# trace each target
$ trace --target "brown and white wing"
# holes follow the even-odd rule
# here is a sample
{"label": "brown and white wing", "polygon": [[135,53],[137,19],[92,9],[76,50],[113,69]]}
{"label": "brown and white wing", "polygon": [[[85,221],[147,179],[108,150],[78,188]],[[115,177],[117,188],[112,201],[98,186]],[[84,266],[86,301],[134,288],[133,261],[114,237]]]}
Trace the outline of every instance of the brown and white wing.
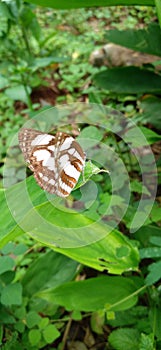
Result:
{"label": "brown and white wing", "polygon": [[51,135],[35,130],[31,129],[22,129],[19,133],[19,141],[20,147],[23,153],[25,161],[27,162],[29,167],[33,172],[34,176],[40,187],[47,191],[51,193],[55,193],[56,189],[55,173],[56,169],[55,164],[55,136]]}
{"label": "brown and white wing", "polygon": [[54,193],[61,197],[67,197],[75,186],[83,169],[85,162],[85,155],[80,145],[76,142],[74,138],[67,134],[61,132],[57,132],[56,136],[48,134],[31,129],[21,129],[19,136],[19,143],[21,148],[24,155],[25,160],[28,164],[29,168],[34,172],[34,176],[40,187],[49,192]]}
{"label": "brown and white wing", "polygon": [[56,134],[56,135],[58,147],[57,153],[58,151],[58,164],[57,164],[59,171],[58,181],[58,185],[56,193],[59,196],[64,197],[69,196],[69,195],[75,186],[83,169],[85,162],[85,155],[80,145],[76,142],[74,138],[67,134],[61,132]]}

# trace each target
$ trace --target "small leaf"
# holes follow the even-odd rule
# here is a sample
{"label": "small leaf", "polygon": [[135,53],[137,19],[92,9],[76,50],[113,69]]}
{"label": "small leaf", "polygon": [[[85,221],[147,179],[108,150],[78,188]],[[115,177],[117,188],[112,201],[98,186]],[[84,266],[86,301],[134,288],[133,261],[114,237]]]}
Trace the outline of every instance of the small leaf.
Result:
{"label": "small leaf", "polygon": [[150,236],[149,242],[153,244],[154,245],[161,247],[161,237],[156,236],[152,236],[151,238]]}
{"label": "small leaf", "polygon": [[46,342],[50,344],[51,343],[60,336],[60,331],[59,333],[58,329],[55,327],[56,326],[51,324],[47,326],[43,331],[43,336]]}
{"label": "small leaf", "polygon": [[0,74],[0,89],[2,89],[6,88],[9,84],[9,83],[8,79],[4,77]]}
{"label": "small leaf", "polygon": [[158,262],[153,263],[148,266],[148,270],[150,271],[145,280],[145,281],[147,285],[151,285],[158,281],[161,277],[161,261],[156,261]]}
{"label": "small leaf", "polygon": [[14,265],[14,260],[11,258],[7,256],[0,256],[0,274],[1,274],[5,272],[13,269]]}
{"label": "small leaf", "polygon": [[83,173],[80,177],[77,184],[74,189],[75,190],[79,188],[85,184],[85,183],[89,181],[90,178],[94,175],[104,172],[109,174],[109,171],[107,170],[98,168],[97,166],[90,161],[89,161],[85,163],[85,167]]}
{"label": "small leaf", "polygon": [[3,288],[1,296],[1,300],[2,304],[7,305],[5,306],[14,305],[21,305],[22,301],[22,288],[21,284],[17,283],[13,283],[15,284],[10,284],[6,286]]}
{"label": "small leaf", "polygon": [[[25,89],[23,85],[16,85],[18,86],[11,87],[6,89],[5,92],[6,95],[13,100],[19,101],[23,101],[23,102],[27,103],[28,101]],[[28,93],[31,93],[31,89],[30,87],[26,87],[28,91]]]}
{"label": "small leaf", "polygon": [[99,140],[100,141],[102,139],[103,135],[103,131],[98,129],[97,127],[93,126],[87,126],[89,127],[85,127],[81,132],[81,138],[93,139],[97,142],[94,144],[97,144]]}
{"label": "small leaf", "polygon": [[132,192],[143,193],[149,195],[150,195],[150,193],[148,189],[144,186],[141,184],[143,183],[141,183],[136,180],[135,180],[131,182],[130,187]]}
{"label": "small leaf", "polygon": [[24,333],[25,329],[25,325],[22,321],[18,321],[18,323],[17,321],[14,327],[18,332],[23,333]]}
{"label": "small leaf", "polygon": [[94,332],[98,334],[103,334],[103,328],[105,320],[105,319],[104,315],[100,315],[100,313],[98,312],[94,312],[93,314],[92,312],[91,321],[91,327]]}
{"label": "small leaf", "polygon": [[17,257],[17,255],[21,255],[25,253],[26,252],[28,248],[25,244],[21,243],[17,245],[16,245],[14,249],[13,250],[13,255],[14,253]]}
{"label": "small leaf", "polygon": [[49,318],[48,317],[45,317],[41,318],[41,319],[38,326],[39,326],[39,329],[43,329],[46,328],[46,327],[49,323]]}
{"label": "small leaf", "polygon": [[29,339],[31,345],[34,346],[38,344],[40,342],[41,338],[41,332],[37,329],[34,329],[30,330],[30,331],[28,335]]}
{"label": "small leaf", "polygon": [[109,343],[110,343],[115,350],[139,350],[139,345],[140,335],[138,329],[124,328],[122,329],[118,329],[113,331],[108,338]]}
{"label": "small leaf", "polygon": [[146,247],[148,248],[144,248],[139,250],[141,259],[148,258],[160,258],[161,256],[161,248],[159,247]]}
{"label": "small leaf", "polygon": [[34,326],[38,325],[41,320],[41,317],[34,311],[30,311],[26,316],[26,320],[28,328],[33,328]]}
{"label": "small leaf", "polygon": [[31,66],[32,72],[34,72],[39,69],[42,68],[46,67],[53,63],[57,63],[66,61],[68,59],[66,58],[60,57],[48,56],[47,57],[43,57],[35,58]]}
{"label": "small leaf", "polygon": [[159,207],[156,205],[154,205],[151,211],[150,216],[152,221],[155,222],[161,221],[161,207]]}
{"label": "small leaf", "polygon": [[82,320],[82,315],[80,311],[76,311],[76,310],[72,312],[72,319],[77,321]]}
{"label": "small leaf", "polygon": [[154,346],[153,345],[154,338],[154,334],[146,334],[142,333],[141,336],[141,338],[139,350],[155,350]]}

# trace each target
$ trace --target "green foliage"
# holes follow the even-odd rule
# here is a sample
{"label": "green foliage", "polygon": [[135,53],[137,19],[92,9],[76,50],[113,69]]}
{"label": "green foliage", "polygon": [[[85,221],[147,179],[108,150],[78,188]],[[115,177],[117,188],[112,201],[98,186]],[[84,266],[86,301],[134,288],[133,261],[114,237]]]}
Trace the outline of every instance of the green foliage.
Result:
{"label": "green foliage", "polygon": [[[111,277],[105,276],[103,277],[90,279],[85,281],[73,282],[67,283],[58,287],[53,289],[49,289],[38,293],[38,296],[47,300],[48,301],[54,301],[55,304],[63,306],[68,310],[85,311],[87,312],[92,311],[104,310],[111,311],[125,310],[131,307],[135,304],[137,300],[137,296],[133,296],[133,294],[136,290],[136,287],[132,280],[121,277]],[[90,298],[86,297],[90,294]]]}
{"label": "green foliage", "polygon": [[117,350],[122,350],[126,348],[128,350],[139,350],[139,337],[140,339],[139,333],[137,329],[123,328],[125,329],[119,329],[112,331],[108,339],[113,348]]}
{"label": "green foliage", "polygon": [[[161,56],[161,33],[159,25],[156,23],[150,23],[147,29],[141,29],[137,30],[133,29],[124,30],[120,31],[116,29],[107,31],[106,33],[106,37],[109,42],[112,42],[116,44],[121,45],[130,49],[137,51],[154,55],[159,56]],[[154,36],[155,38],[155,43],[154,40]]]}
{"label": "green foliage", "polygon": [[[131,66],[131,67],[112,68],[96,74],[94,78],[95,83],[100,87],[114,93],[121,94],[137,94],[139,95],[145,93],[152,93],[156,94],[161,92],[161,77],[153,72],[147,69],[146,70],[141,68]],[[152,83],[149,85],[149,81]]]}
{"label": "green foliage", "polygon": [[[3,27],[0,38],[1,46],[0,53],[1,51],[1,56],[5,58],[4,62],[0,64],[0,71],[2,78],[2,86],[6,88],[8,84],[13,86],[7,88],[5,92],[8,97],[14,100],[19,100],[19,99],[27,104],[30,110],[34,110],[30,95],[33,88],[44,84],[44,79],[43,68],[48,67],[53,63],[63,62],[61,61],[65,60],[61,57],[57,57],[53,55],[49,55],[47,50],[43,49],[43,43],[44,37],[36,16],[32,9],[32,6],[23,2],[23,0],[17,1],[15,0],[11,2],[1,4],[4,16],[3,20],[6,24],[5,31]],[[8,80],[4,75],[4,71],[6,74],[8,69]],[[14,32],[18,32],[15,38]],[[41,57],[36,57],[38,55]]]}
{"label": "green foliage", "polygon": [[[106,0],[108,1],[102,0],[101,2],[99,1],[88,0],[82,4],[82,2],[77,0],[78,1],[74,0],[70,1],[71,2],[67,4],[65,0],[62,1],[61,3],[56,0],[54,2],[54,4],[52,0],[43,1],[45,0],[28,0],[28,2],[34,3],[41,6],[57,8],[58,9],[70,9],[84,7],[103,6],[112,6],[114,5],[113,0]],[[154,4],[153,0],[135,0],[135,5],[151,6],[155,5]],[[121,1],[121,5],[127,6],[132,5],[134,5],[134,1],[132,0],[123,0],[125,1]],[[120,0],[115,0],[115,6],[120,5]]]}
{"label": "green foliage", "polygon": [[[64,331],[72,321],[79,323],[85,316],[90,318],[92,331],[100,336],[105,335],[106,342],[115,349],[159,350],[161,342],[161,320],[160,283],[161,274],[160,199],[156,202],[142,227],[139,225],[146,211],[146,200],[151,194],[151,185],[140,182],[141,171],[136,158],[128,149],[128,142],[135,148],[146,145],[133,129],[129,129],[124,140],[111,134],[108,127],[103,131],[99,126],[99,118],[97,113],[94,118],[97,125],[90,125],[91,120],[83,126],[79,137],[89,139],[92,148],[98,150],[101,142],[116,150],[129,173],[131,194],[128,210],[112,231],[106,220],[109,216],[114,221],[118,218],[124,207],[124,193],[128,187],[120,171],[120,162],[115,169],[118,174],[111,180],[109,171],[99,168],[99,151],[97,161],[93,162],[87,161],[84,171],[65,208],[58,199],[47,197],[38,186],[32,176],[25,180],[31,204],[25,212],[24,184],[19,153],[14,149],[9,183],[14,185],[7,190],[0,190],[1,212],[0,224],[1,228],[0,239],[0,344],[2,350],[35,350],[43,348],[61,348]],[[148,29],[134,30],[138,22],[150,23],[152,10],[140,11],[139,7],[131,8],[125,20],[121,21],[123,10],[121,6],[116,11],[116,7],[99,9],[78,10],[77,17],[74,10],[57,12],[47,9],[45,16],[41,9],[22,1],[0,2],[0,89],[4,89],[0,97],[1,112],[0,121],[0,130],[2,137],[0,143],[1,159],[5,162],[6,150],[12,138],[28,117],[33,118],[33,110],[41,106],[32,102],[31,93],[38,86],[48,86],[54,81],[60,94],[57,101],[72,101],[78,99],[107,105],[124,113],[130,125],[130,118],[138,122],[141,134],[145,136],[148,144],[152,145],[160,140],[159,130],[160,124],[160,74],[156,73],[157,63],[143,68],[130,67],[106,69],[92,67],[88,60],[91,52],[105,43],[104,28],[111,25],[116,28],[128,27],[133,29],[121,31],[115,29],[105,34],[109,40],[143,52],[160,55],[160,30],[157,24],[150,25]],[[83,6],[78,2],[64,2],[33,0],[41,5],[66,8]],[[145,205],[139,212],[135,223],[141,228],[131,235],[129,231],[142,194]],[[10,210],[6,201],[6,194],[15,207],[15,211],[22,219],[17,221]],[[35,221],[35,213],[43,218],[51,225],[50,229],[40,221]],[[152,0],[139,1],[135,4],[154,5]],[[149,155],[144,155],[145,170],[149,162]],[[91,23],[95,18],[98,27],[94,31]],[[78,204],[82,194],[81,206],[76,211],[73,206]],[[67,30],[57,30],[60,25],[65,26],[68,20]],[[107,153],[104,157],[109,158],[109,164],[116,162]],[[113,1],[105,2],[101,5],[113,5]],[[20,110],[16,106],[17,100],[22,104]],[[26,233],[30,234],[38,243],[33,242]],[[92,2],[88,0],[84,6],[92,6]],[[94,196],[95,184],[98,190],[96,198]],[[53,64],[59,64],[58,69],[54,70]],[[102,89],[96,90],[95,81]],[[130,5],[131,1],[124,1],[125,5]],[[106,326],[110,335],[105,334]],[[122,275],[124,276],[110,276],[108,274]],[[106,211],[111,203],[110,212]],[[88,235],[93,238],[89,243]],[[112,184],[117,191],[114,194]],[[141,263],[138,271],[139,258]],[[22,181],[15,185],[17,180]]]}
{"label": "green foliage", "polygon": [[[14,331],[19,333],[21,349],[25,349],[26,342],[29,342],[31,348],[36,345],[39,348],[51,343],[60,336],[60,332],[55,324],[53,324],[49,317],[51,313],[54,314],[54,323],[59,316],[55,302],[49,303],[43,302],[33,295],[38,293],[39,290],[43,290],[56,286],[72,279],[76,273],[77,263],[69,259],[51,251],[45,253],[34,261],[34,256],[31,252],[30,267],[26,275],[23,269],[25,258],[23,257],[22,244],[17,245],[5,247],[6,252],[14,252],[15,262],[17,269],[23,273],[18,273],[17,274],[16,280],[22,280],[22,284],[19,282],[15,282],[15,273],[11,274],[13,269],[13,265],[7,263],[7,258],[9,261],[9,256],[3,254],[1,258],[6,264],[6,271],[8,272],[1,271],[0,276],[0,307],[1,317],[0,321],[1,325],[6,325],[5,333],[8,340],[8,350],[10,342],[13,349],[17,342],[16,334]],[[13,331],[12,337],[9,339],[7,335],[7,331],[8,327],[11,327]],[[16,249],[22,255],[18,258],[15,253]],[[45,312],[46,318],[39,315]],[[25,296],[22,297],[22,289]],[[52,267],[52,270],[47,267]],[[22,278],[22,274],[25,276]],[[11,277],[9,279],[9,273]]]}

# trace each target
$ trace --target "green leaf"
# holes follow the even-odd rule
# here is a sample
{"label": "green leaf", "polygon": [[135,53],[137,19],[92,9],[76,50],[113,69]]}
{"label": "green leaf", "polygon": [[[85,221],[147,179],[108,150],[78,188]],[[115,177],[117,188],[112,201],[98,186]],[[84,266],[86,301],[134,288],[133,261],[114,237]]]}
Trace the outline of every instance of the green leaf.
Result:
{"label": "green leaf", "polygon": [[14,249],[13,248],[13,252],[16,256],[24,254],[26,251],[27,253],[28,248],[27,245],[26,245],[22,243],[21,243],[17,245],[16,245]]}
{"label": "green leaf", "polygon": [[32,263],[26,272],[22,280],[22,283],[25,295],[32,296],[40,290],[44,289],[58,286],[65,282],[69,281],[73,279],[76,273],[78,263],[56,252],[50,251],[41,256],[36,260]]}
{"label": "green leaf", "polygon": [[146,334],[142,333],[141,336],[140,344],[139,349],[140,350],[155,350],[155,347],[153,346],[154,344],[153,345],[154,339],[154,335],[152,334]]}
{"label": "green leaf", "polygon": [[[40,6],[51,7],[51,8],[60,9],[83,8],[82,7],[87,8],[85,7],[104,6],[116,6],[121,4],[123,6],[127,6],[134,5],[134,1],[132,0],[122,0],[120,4],[120,0],[115,0],[115,4],[113,1],[114,0],[86,0],[88,1],[82,0],[72,0],[69,2],[68,2],[65,0],[61,0],[61,2],[57,0],[47,0],[27,0],[28,2],[36,4]],[[152,0],[135,0],[135,5],[154,6],[154,1]]]}
{"label": "green leaf", "polygon": [[148,189],[146,188],[148,187],[143,186],[142,183],[141,183],[136,180],[134,180],[130,183],[131,191],[139,193],[143,193],[145,194],[150,195],[150,193]]}
{"label": "green leaf", "polygon": [[8,313],[8,309],[7,311],[5,306],[4,308],[1,304],[0,307],[0,315],[1,315],[0,319],[0,323],[1,325],[8,324],[15,324],[16,322],[15,317],[14,317]]}
{"label": "green leaf", "polygon": [[[117,29],[107,31],[106,34],[106,38],[108,42],[112,42],[119,45],[126,47],[130,49],[149,54],[161,56],[161,31],[160,26],[156,23],[150,23],[150,25],[145,29],[141,29],[137,30],[131,29],[123,30],[121,31]],[[155,37],[155,42],[154,40]]]}
{"label": "green leaf", "polygon": [[[5,90],[5,94],[10,98],[17,101],[22,101],[26,103],[26,105],[28,101],[25,89],[23,85],[19,85],[12,87],[8,88]],[[28,91],[29,95],[31,93],[31,89],[30,87],[26,87]]]}
{"label": "green leaf", "polygon": [[153,207],[151,212],[150,215],[152,221],[155,222],[161,221],[161,207],[158,207],[158,206],[156,203]]}
{"label": "green leaf", "polygon": [[140,253],[141,259],[148,258],[160,258],[161,254],[161,248],[159,247],[148,247],[146,248],[140,249]]}
{"label": "green leaf", "polygon": [[0,2],[0,18],[1,16],[4,20],[4,18],[8,20],[8,19],[12,19],[12,17],[9,11],[9,9],[7,5],[8,4],[4,2]]}
{"label": "green leaf", "polygon": [[41,322],[40,320],[38,327],[39,325],[39,329],[43,329],[46,328],[46,327],[49,323],[49,318],[48,317],[45,317],[41,318]]}
{"label": "green leaf", "polygon": [[149,242],[153,244],[153,245],[157,245],[157,246],[161,247],[161,237],[153,236],[151,236],[149,240]]}
{"label": "green leaf", "polygon": [[53,63],[58,63],[63,62],[67,60],[67,58],[59,57],[47,56],[49,57],[43,57],[35,58],[31,66],[30,67],[34,73],[38,69],[46,67]]}
{"label": "green leaf", "polygon": [[34,311],[30,311],[26,316],[26,321],[28,328],[33,328],[34,326],[38,325],[41,320],[41,317]]}
{"label": "green leaf", "polygon": [[46,342],[49,344],[51,343],[61,335],[61,334],[58,330],[55,325],[51,325],[51,324],[47,326],[43,331],[43,336]]}
{"label": "green leaf", "polygon": [[0,274],[1,274],[7,271],[12,270],[15,264],[14,265],[14,260],[11,258],[7,256],[0,256]]}
{"label": "green leaf", "polygon": [[22,24],[24,28],[31,31],[33,36],[38,40],[42,37],[41,27],[40,27],[35,14],[34,13],[29,7],[25,6],[24,6],[20,12],[20,16],[19,16],[21,20]]}
{"label": "green leaf", "polygon": [[7,204],[5,195],[5,191],[1,190],[3,191],[0,190],[0,198],[3,210],[3,214],[0,219],[1,229],[0,246],[3,247],[11,240],[13,240],[18,236],[24,233],[24,231],[18,226],[11,213]]}
{"label": "green leaf", "polygon": [[15,329],[16,330],[20,333],[24,333],[25,331],[25,323],[24,325],[23,321],[20,321],[16,322],[16,323],[14,327]]}
{"label": "green leaf", "polygon": [[132,280],[128,278],[120,277],[105,277],[92,278],[84,281],[74,282],[70,282],[60,286],[54,289],[50,289],[37,293],[38,296],[47,300],[55,304],[63,306],[68,310],[74,310],[90,312],[93,311],[97,311],[101,309],[107,309],[111,311],[125,310],[131,307],[136,304],[137,300],[137,296],[131,295],[136,291],[136,287]]}
{"label": "green leaf", "polygon": [[108,338],[109,343],[110,343],[115,350],[125,350],[123,349],[130,350],[140,350],[139,345],[140,335],[138,329],[124,328],[123,329],[119,329],[112,331],[112,332]]}
{"label": "green leaf", "polygon": [[[81,174],[77,184],[76,185],[74,189],[75,190],[79,188],[83,185],[88,182],[93,175],[96,175],[103,172],[108,173],[109,173],[108,170],[98,168],[97,166],[90,161],[87,161],[85,165],[85,167],[83,173],[84,174]],[[97,144],[97,141],[96,142]]]}
{"label": "green leaf", "polygon": [[141,101],[140,106],[140,114],[135,117],[137,118],[134,118],[134,121],[140,121],[145,124],[150,123],[154,126],[159,130],[161,127],[161,112],[160,114],[161,106],[161,99],[155,96],[145,96],[143,100]]}
{"label": "green leaf", "polygon": [[34,329],[30,330],[28,335],[30,344],[33,346],[37,345],[39,343],[41,339],[41,332],[37,329]]}
{"label": "green leaf", "polygon": [[160,0],[155,0],[155,2],[157,13],[160,26],[161,28],[161,4]]}
{"label": "green leaf", "polygon": [[8,271],[6,272],[2,274],[1,274],[0,278],[1,276],[1,280],[5,285],[8,284],[9,284],[14,280],[16,272],[14,271]]}
{"label": "green leaf", "polygon": [[[121,274],[123,271],[127,271],[130,269],[134,270],[137,269],[139,258],[137,248],[123,235],[117,230],[113,230],[112,232],[103,239],[98,242],[94,243],[90,245],[74,249],[72,248],[65,249],[61,248],[54,248],[54,250],[66,255],[79,262],[93,268],[101,271],[108,270],[109,273]],[[122,253],[120,255],[120,248]]]}
{"label": "green leaf", "polygon": [[7,78],[2,76],[0,73],[0,89],[3,89],[9,85],[9,82]]}
{"label": "green leaf", "polygon": [[[103,130],[99,130],[97,127],[93,126],[87,126],[89,127],[85,127],[82,131],[81,134],[81,138],[88,138],[96,140],[96,142],[101,140],[103,136],[104,131]],[[79,138],[78,139],[79,141]]]}
{"label": "green leaf", "polygon": [[72,313],[72,319],[76,321],[78,321],[82,320],[82,315],[80,311],[75,311],[75,309]]}
{"label": "green leaf", "polygon": [[152,144],[153,143],[161,140],[161,135],[158,134],[154,131],[143,126],[141,126],[140,129],[142,133],[143,133],[147,140],[149,144]]}
{"label": "green leaf", "polygon": [[1,251],[3,255],[7,255],[11,253],[13,253],[14,247],[15,249],[15,244],[12,242],[10,242],[6,244],[1,250]]}
{"label": "green leaf", "polygon": [[151,329],[149,318],[148,319],[149,308],[144,306],[134,306],[134,307],[127,311],[126,310],[124,311],[115,312],[115,318],[111,320],[108,319],[108,324],[114,328],[126,327],[131,326],[135,327],[141,331],[145,331],[149,332]]}
{"label": "green leaf", "polygon": [[[149,70],[137,67],[129,66],[131,67],[121,67],[105,70],[99,73],[95,74],[94,81],[98,87],[108,90],[111,92],[119,94],[133,94],[156,93],[161,93],[161,76]],[[150,85],[149,83],[150,80]]]}
{"label": "green leaf", "polygon": [[[129,240],[117,230],[114,230],[108,234],[109,227],[101,222],[95,223],[93,225],[84,227],[83,223],[93,223],[93,221],[74,212],[74,217],[72,211],[57,204],[60,200],[56,198],[55,207],[49,202],[46,202],[46,198],[45,194],[36,183],[34,179],[31,177],[26,180],[30,198],[29,205],[28,203],[22,206],[18,204],[22,202],[25,203],[24,182],[22,182],[12,187],[6,191],[6,195],[9,200],[9,203],[14,203],[14,210],[17,214],[22,227],[30,228],[34,238],[53,248],[56,251],[84,264],[102,271],[106,269],[112,273],[121,273],[130,269],[137,269],[138,262],[139,258],[137,248],[133,246]],[[5,199],[4,191],[1,191],[1,206],[2,214],[0,219],[1,221],[1,246],[24,232],[14,220]],[[89,240],[87,246],[76,248],[56,248],[54,243],[56,239],[58,244],[63,244],[69,247],[80,244],[80,237],[86,240],[86,230],[88,235],[91,231],[91,240],[99,240],[99,242],[90,244]],[[34,216],[37,209],[43,216],[40,225],[35,225],[35,220]],[[57,226],[51,226],[49,231],[46,225],[46,219],[52,221],[50,222]],[[67,236],[66,225],[75,227],[71,227]],[[78,225],[81,224],[79,234],[78,238]],[[38,220],[41,219],[38,215]],[[22,217],[24,221],[20,220]],[[101,237],[106,237],[102,239]]]}
{"label": "green leaf", "polygon": [[7,305],[5,306],[16,305],[21,305],[22,301],[22,287],[20,283],[13,283],[15,284],[10,284],[5,286],[2,291],[1,298],[1,300],[2,304]]}
{"label": "green leaf", "polygon": [[[9,208],[9,203],[14,203],[14,212],[18,213],[19,219],[25,217],[26,213],[30,211],[32,206],[28,201],[24,206],[19,206],[19,204],[22,200],[24,202],[25,195],[24,190],[25,192],[26,183],[28,188],[32,204],[33,203],[33,207],[39,204],[41,208],[41,203],[47,204],[46,200],[46,196],[45,192],[41,190],[39,186],[36,183],[32,176],[23,181],[11,187],[5,191],[0,189],[0,199],[1,211],[2,211],[0,219],[1,230],[0,237],[0,245],[1,247],[19,235],[23,234],[24,230],[17,224],[14,218],[11,213],[11,208]],[[84,170],[84,179],[80,178],[76,188],[81,187],[82,183],[86,183],[90,178],[93,175],[103,171],[90,162],[86,162],[86,166]],[[85,218],[79,214],[80,219],[84,220],[84,222],[89,222],[89,219]],[[56,199],[56,206],[60,201],[60,199]],[[57,216],[60,211],[56,207]],[[64,213],[64,218],[66,222],[66,213]],[[59,218],[55,217],[56,221],[60,221]],[[17,196],[17,201],[14,200]],[[55,198],[53,195],[51,198]],[[63,223],[63,217],[62,220]]]}
{"label": "green leaf", "polygon": [[148,266],[148,270],[150,271],[147,276],[145,280],[145,281],[147,285],[151,285],[158,281],[159,279],[160,281],[161,275],[161,261],[156,261],[158,262],[153,263]]}
{"label": "green leaf", "polygon": [[[161,306],[157,304],[157,305],[155,304],[153,308],[152,306],[149,310],[149,317],[151,325],[151,329],[153,329],[155,323],[155,325],[153,337],[154,339],[154,335],[156,336],[157,340],[161,341]],[[156,348],[152,349],[155,350],[155,349]]]}
{"label": "green leaf", "polygon": [[[65,255],[88,266],[90,266],[101,271],[108,269],[109,272],[114,273],[121,273],[130,269],[136,269],[138,264],[139,258],[137,248],[133,246],[129,240],[117,230],[113,230],[108,236],[107,233],[108,226],[103,226],[98,224],[96,228],[96,236],[100,238],[99,242],[83,247],[73,249],[67,248],[69,249],[56,248],[53,244],[54,240],[53,235],[54,234],[53,229],[48,235],[48,232],[44,231],[43,236],[43,240],[44,244],[48,245],[60,253]],[[1,246],[5,244],[24,232],[15,222],[7,205],[3,191],[1,191],[1,208],[2,212],[0,220],[1,226]],[[19,206],[19,203],[24,202],[23,183],[19,183],[18,185],[14,186],[10,189],[8,191],[12,203],[14,202],[14,206],[15,210],[21,217],[25,217],[25,206]],[[44,192],[36,184],[32,177],[27,179],[27,182],[30,189],[30,198],[34,206],[37,202],[42,204],[46,198]],[[121,258],[117,255],[118,251],[121,247],[126,247],[124,254]],[[66,234],[64,228],[61,229],[60,236],[64,235],[64,239],[66,239]],[[100,240],[101,236],[105,233],[106,238]],[[54,219],[53,212],[53,205],[52,207],[51,214]],[[17,201],[13,200],[18,196],[19,200]],[[42,237],[37,237],[38,240],[42,240]],[[72,232],[71,239],[73,239],[73,230]],[[82,235],[84,231],[84,228],[82,228]],[[26,276],[26,281],[30,281]],[[30,216],[30,221],[32,221],[32,217]],[[35,222],[32,223],[35,227]]]}
{"label": "green leaf", "polygon": [[135,235],[135,239],[137,239],[143,246],[147,246],[149,241],[150,241],[151,237],[155,236],[160,237],[160,227],[158,227],[154,225],[149,225],[141,227],[138,231],[136,231]]}

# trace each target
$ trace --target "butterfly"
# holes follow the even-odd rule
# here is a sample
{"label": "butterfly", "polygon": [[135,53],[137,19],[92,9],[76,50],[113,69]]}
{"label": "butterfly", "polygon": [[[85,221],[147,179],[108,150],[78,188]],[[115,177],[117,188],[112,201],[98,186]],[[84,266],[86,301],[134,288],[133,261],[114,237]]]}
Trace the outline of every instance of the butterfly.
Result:
{"label": "butterfly", "polygon": [[74,138],[66,133],[62,132],[57,132],[55,136],[29,128],[22,128],[18,134],[19,144],[28,167],[32,170],[35,178],[40,187],[50,193],[55,194],[60,197],[68,197],[75,186],[84,167],[85,163],[85,154],[78,142],[76,142]]}

